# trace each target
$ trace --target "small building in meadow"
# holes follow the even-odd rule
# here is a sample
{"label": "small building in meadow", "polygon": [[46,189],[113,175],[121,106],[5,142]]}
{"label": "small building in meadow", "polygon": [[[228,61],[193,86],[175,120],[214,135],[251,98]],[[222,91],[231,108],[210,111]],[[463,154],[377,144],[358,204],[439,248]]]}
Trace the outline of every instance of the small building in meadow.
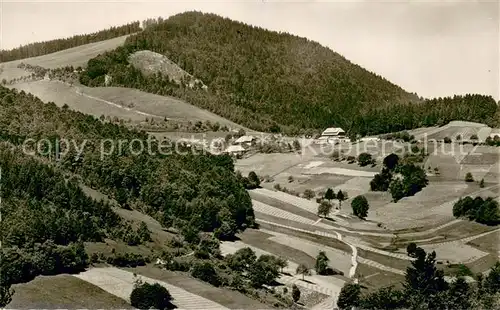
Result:
{"label": "small building in meadow", "polygon": [[243,155],[246,151],[241,145],[231,145],[225,149],[224,153],[235,156],[239,156]]}
{"label": "small building in meadow", "polygon": [[318,145],[319,144],[334,144],[342,142],[350,142],[350,139],[346,137],[346,133],[342,128],[338,127],[331,127],[324,130],[321,135],[317,140]]}
{"label": "small building in meadow", "polygon": [[253,136],[249,135],[245,135],[240,137],[236,140],[235,140],[233,144],[236,145],[244,145],[249,146],[257,139]]}

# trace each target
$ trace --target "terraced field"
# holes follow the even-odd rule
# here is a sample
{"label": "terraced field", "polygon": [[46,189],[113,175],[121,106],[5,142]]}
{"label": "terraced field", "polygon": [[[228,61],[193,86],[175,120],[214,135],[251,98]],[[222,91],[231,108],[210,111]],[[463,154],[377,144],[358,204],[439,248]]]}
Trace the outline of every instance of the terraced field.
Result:
{"label": "terraced field", "polygon": [[[124,300],[129,300],[129,297],[133,289],[134,281],[135,281],[134,274],[128,271],[112,267],[108,267],[106,268],[92,268],[85,272],[73,276],[99,287],[105,291],[118,297]],[[149,283],[158,283],[167,288],[173,298],[173,304],[182,309],[229,309],[212,301],[165,282],[142,276],[138,277],[143,281]]]}

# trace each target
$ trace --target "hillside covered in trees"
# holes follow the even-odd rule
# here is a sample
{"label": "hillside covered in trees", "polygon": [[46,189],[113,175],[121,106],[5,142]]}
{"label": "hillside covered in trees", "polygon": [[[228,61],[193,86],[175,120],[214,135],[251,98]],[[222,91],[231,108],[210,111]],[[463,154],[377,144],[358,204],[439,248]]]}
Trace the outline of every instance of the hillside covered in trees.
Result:
{"label": "hillside covered in trees", "polygon": [[[167,145],[160,146],[156,140],[150,140],[144,132],[129,131],[125,126],[103,122],[91,116],[63,108],[59,108],[53,103],[44,104],[40,99],[31,95],[0,87],[0,140],[7,140],[16,145],[31,138],[38,142],[44,139],[52,142],[52,148],[40,148],[44,157],[52,161],[56,160],[58,166],[64,170],[80,176],[86,184],[112,196],[124,207],[147,206],[149,213],[167,227],[177,224],[190,225],[195,230],[212,231],[222,226],[235,230],[246,225],[253,225],[254,217],[250,198],[242,183],[234,172],[234,163],[228,155],[192,154],[190,149],[181,146]],[[75,146],[70,147],[66,155],[57,155],[55,145],[63,139],[73,140],[79,148],[83,146],[83,153],[77,154]],[[111,141],[122,140],[121,153],[116,146],[114,152],[110,152]],[[144,152],[139,152],[141,142]],[[66,148],[61,142],[60,149]],[[106,138],[108,143],[102,144]],[[29,149],[32,145],[24,145]],[[177,146],[178,152],[173,150]],[[103,156],[103,151],[108,155]]]}
{"label": "hillside covered in trees", "polygon": [[[364,69],[318,43],[289,34],[275,32],[251,26],[212,14],[188,12],[155,22],[149,21],[145,30],[128,38],[124,46],[89,61],[87,71],[82,73],[81,83],[91,86],[103,86],[105,74],[113,76],[113,85],[137,88],[149,92],[178,97],[253,129],[265,131],[295,133],[322,129],[333,125],[342,127],[352,134],[375,134],[433,125],[440,125],[456,119],[480,122],[495,123],[496,102],[491,96],[472,95],[422,100],[379,76]],[[208,91],[186,87],[173,83],[169,77],[161,74],[145,77],[128,63],[128,55],[141,50],[150,50],[164,55],[208,86]]]}
{"label": "hillside covered in trees", "polygon": [[141,30],[139,22],[133,22],[122,26],[114,27],[89,34],[77,35],[72,37],[28,44],[9,50],[0,50],[0,62],[4,62],[27,58],[39,56],[90,43],[94,43],[137,32]]}
{"label": "hillside covered in trees", "polygon": [[[116,214],[109,203],[94,200],[86,195],[79,186],[83,183],[116,199],[122,208],[137,209],[155,218],[165,227],[174,227],[184,236],[197,236],[199,232],[215,232],[215,236],[230,238],[238,231],[254,224],[254,216],[250,198],[239,176],[235,172],[230,156],[192,155],[187,148],[179,146],[178,150],[186,155],[173,152],[174,145],[160,146],[158,142],[149,140],[145,133],[130,130],[121,125],[103,122],[91,116],[58,107],[53,103],[44,103],[33,95],[0,86],[0,154],[2,213],[0,228],[2,247],[0,254],[0,268],[4,271],[0,278],[0,303],[11,284],[28,281],[40,274],[48,275],[82,270],[90,263],[82,242],[99,242],[108,237],[134,246],[150,238],[146,229],[133,230],[129,223]],[[104,152],[111,155],[102,156],[101,142],[105,139],[109,141],[126,141],[121,152]],[[144,153],[138,154],[139,142],[144,144]],[[71,142],[65,144],[63,138]]]}

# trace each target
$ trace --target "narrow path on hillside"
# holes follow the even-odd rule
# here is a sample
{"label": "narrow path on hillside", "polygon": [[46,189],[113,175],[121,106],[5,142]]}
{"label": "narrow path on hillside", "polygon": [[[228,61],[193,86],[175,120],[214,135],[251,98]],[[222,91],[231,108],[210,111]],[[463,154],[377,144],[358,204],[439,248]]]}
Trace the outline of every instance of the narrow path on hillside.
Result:
{"label": "narrow path on hillside", "polygon": [[[326,279],[322,276],[314,274],[308,276],[304,276],[305,281],[303,281],[301,276],[296,275],[296,270],[299,264],[291,260],[287,260],[288,266],[284,268],[278,279],[280,283],[291,286],[293,284],[323,294],[330,296],[338,296],[344,281],[333,277],[329,277]],[[250,245],[240,241],[226,241],[221,243],[220,247],[222,256],[225,256],[229,254],[233,254],[239,250],[246,247],[250,248],[255,252],[257,256],[266,255],[275,255],[267,251],[263,250],[258,247]]]}
{"label": "narrow path on hillside", "polygon": [[[439,226],[422,231],[412,232],[405,232],[401,233],[395,232],[374,232],[357,230],[347,225],[345,220],[339,219],[340,220],[332,224],[331,229],[351,234],[357,234],[363,236],[371,236],[391,238],[397,237],[402,238],[412,238],[420,236],[425,236],[436,232],[442,229],[460,222],[463,220],[458,219],[452,220]],[[285,193],[266,189],[255,189],[254,192],[272,198],[277,199],[314,214],[317,215],[317,204],[311,201]],[[497,184],[492,186],[480,189],[467,195],[470,196],[476,196],[485,191],[494,189],[500,186],[499,184]],[[432,209],[442,208],[455,203],[460,198],[457,198],[434,207]],[[338,218],[339,209],[330,216]],[[319,220],[318,224],[322,222]],[[270,207],[277,208],[272,206]]]}
{"label": "narrow path on hillside", "polygon": [[[119,104],[109,101],[90,95],[86,94],[81,90],[77,87],[76,86],[75,91],[77,94],[103,103],[132,112],[148,117],[152,117],[164,119],[166,117],[162,116],[148,113],[140,111],[135,109],[129,108]],[[60,82],[68,85],[70,85],[64,82],[60,81],[58,81]],[[169,118],[168,118],[166,119],[173,120]]]}

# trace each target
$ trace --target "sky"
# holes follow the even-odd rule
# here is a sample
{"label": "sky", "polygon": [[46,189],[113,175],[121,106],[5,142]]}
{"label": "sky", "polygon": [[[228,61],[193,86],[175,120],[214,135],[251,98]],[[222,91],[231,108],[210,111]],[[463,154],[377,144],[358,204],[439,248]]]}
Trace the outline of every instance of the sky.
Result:
{"label": "sky", "polygon": [[382,76],[409,91],[424,97],[436,97],[470,93],[492,95],[496,100],[500,100],[500,46],[500,16],[499,0],[483,1],[422,1],[307,1],[273,1],[269,0],[225,1],[82,1],[12,1],[0,0],[0,49],[10,49],[26,43],[53,39],[91,32],[137,20],[160,16],[166,17],[189,10],[215,13],[233,19],[272,30],[287,32],[317,41],[365,68]]}

